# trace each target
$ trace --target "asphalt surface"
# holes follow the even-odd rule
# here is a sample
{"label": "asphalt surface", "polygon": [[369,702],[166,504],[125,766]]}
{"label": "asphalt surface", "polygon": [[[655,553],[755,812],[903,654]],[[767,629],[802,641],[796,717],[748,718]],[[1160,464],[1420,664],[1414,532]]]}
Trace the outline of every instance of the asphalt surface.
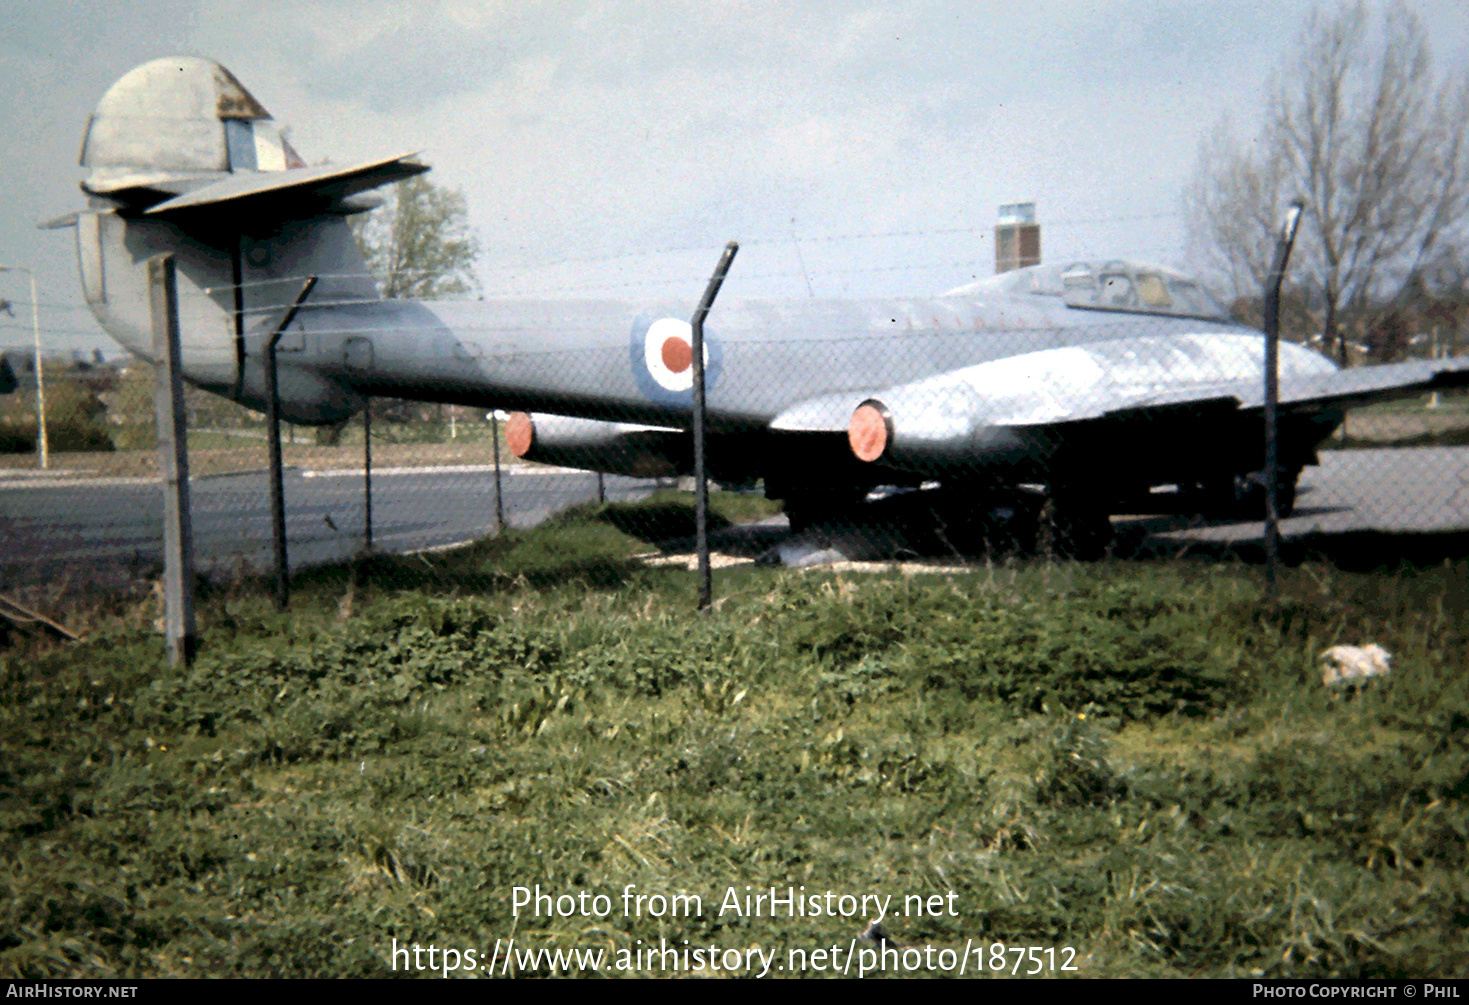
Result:
{"label": "asphalt surface", "polygon": [[[86,479],[59,472],[49,477],[7,472],[0,476],[0,590],[66,575],[76,580],[103,581],[149,577],[161,559],[162,492],[156,481],[130,478]],[[496,517],[493,470],[479,467],[374,470],[373,485],[374,546],[377,551],[403,553],[452,545],[495,533]],[[268,480],[265,471],[194,479],[191,483],[191,508],[197,568],[204,574],[244,567],[267,568],[272,559]],[[288,559],[292,569],[352,557],[364,543],[364,481],[360,470],[331,472],[286,471],[283,481],[287,516]],[[508,526],[529,528],[567,506],[596,499],[598,488],[595,474],[506,467],[502,481],[503,506]],[[645,497],[657,483],[609,476],[605,480],[607,499],[627,500]]]}
{"label": "asphalt surface", "polygon": [[[91,479],[67,473],[0,472],[0,591],[57,580],[136,581],[152,576],[160,560],[161,492],[156,482],[139,479]],[[1302,475],[1296,513],[1281,526],[1285,537],[1369,530],[1389,532],[1439,532],[1469,529],[1469,447],[1333,451]],[[384,469],[374,472],[374,542],[377,550],[402,553],[451,545],[495,532],[494,473],[484,467]],[[198,478],[191,485],[196,560],[202,572],[269,566],[270,546],[268,490],[265,472]],[[363,537],[363,488],[361,471],[313,472],[289,470],[285,479],[289,557],[293,568],[350,557],[361,549]],[[511,527],[531,527],[559,509],[597,496],[595,474],[509,467],[502,482],[505,514]],[[1137,516],[1120,521],[1158,539],[1240,542],[1259,538],[1260,522],[1201,522],[1195,518]],[[606,496],[619,501],[644,497],[657,486],[651,481],[607,476]]]}
{"label": "asphalt surface", "polygon": [[[1306,468],[1300,477],[1295,513],[1280,524],[1283,538],[1371,531],[1390,533],[1439,533],[1469,529],[1469,447],[1431,447],[1400,449],[1369,449],[1322,452],[1320,465]],[[1156,517],[1136,521],[1147,530],[1164,538],[1234,543],[1261,539],[1263,532],[1261,522],[1205,521],[1187,517]]]}

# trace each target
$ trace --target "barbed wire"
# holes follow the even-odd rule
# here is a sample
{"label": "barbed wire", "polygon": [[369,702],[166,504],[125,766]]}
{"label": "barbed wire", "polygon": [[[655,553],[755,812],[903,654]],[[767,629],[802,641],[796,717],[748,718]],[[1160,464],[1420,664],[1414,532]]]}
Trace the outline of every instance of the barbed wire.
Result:
{"label": "barbed wire", "polygon": [[[496,288],[457,296],[433,298],[446,303],[576,294],[605,294],[611,291],[652,290],[683,286],[694,292],[707,280],[707,273],[603,282],[582,282],[545,285],[531,276],[509,277],[509,282]],[[809,283],[810,279],[945,270],[967,271],[971,280],[991,265],[987,257],[959,260],[912,261],[870,266],[857,265],[817,269],[789,268],[744,272],[733,278],[738,281],[799,280]],[[988,233],[995,225],[879,230],[827,234],[759,236],[742,241],[745,246],[779,246],[829,244],[879,239],[916,238]],[[695,251],[709,251],[714,245],[701,242],[652,248],[628,249],[610,253],[511,263],[483,263],[479,268],[494,273],[538,271],[573,264],[588,264]],[[1181,214],[1172,211],[1129,215],[1048,220],[1046,227],[1077,227],[1173,218]],[[261,278],[237,284],[218,284],[202,289],[208,297],[232,294],[305,281],[306,275]],[[39,325],[42,334],[59,337],[86,337],[106,334],[97,330],[52,322]],[[361,270],[319,275],[317,279],[372,283],[379,294],[385,278]],[[86,303],[46,300],[37,301],[38,311],[45,313],[91,313]],[[254,304],[245,308],[245,314],[256,316],[286,309],[287,303]],[[16,332],[16,336],[32,334],[35,327],[18,318],[16,324],[0,323],[0,330]],[[365,298],[317,301],[311,306],[324,307],[373,302]],[[433,270],[410,270],[396,275],[409,280],[437,275]],[[898,294],[875,299],[901,299]],[[29,306],[12,299],[19,309]]]}
{"label": "barbed wire", "polygon": [[[788,246],[794,244],[813,244],[875,239],[983,234],[992,232],[996,224],[946,228],[910,228],[894,230],[805,235],[758,236],[740,240],[741,247],[762,246]],[[497,265],[492,263],[488,267],[499,270],[546,268],[567,264],[586,264],[628,258],[709,250],[718,247],[714,243],[702,242],[647,249],[631,249],[585,256],[566,256],[554,259]],[[1042,226],[1048,228],[1144,221],[1171,218],[1181,218],[1182,214],[1175,210],[1144,214],[1045,221]]]}
{"label": "barbed wire", "polygon": [[[971,259],[957,262],[948,261],[853,267],[812,271],[793,269],[746,272],[730,278],[743,280],[857,274],[872,274],[931,269],[971,269],[984,264],[983,260]],[[694,294],[708,278],[706,274],[633,280],[611,283],[587,283],[538,289],[539,293],[562,292],[676,285],[687,285]],[[220,284],[202,288],[199,292],[208,296],[280,286],[284,284],[300,285],[309,277],[303,274],[268,278],[237,284]],[[500,297],[524,296],[517,293],[501,293],[491,291],[474,296],[433,298],[437,302],[472,302]],[[383,280],[366,273],[317,273],[317,281],[338,280],[373,280],[379,284]],[[244,313],[253,314],[283,309],[290,305],[290,300],[263,305],[251,305],[244,308]],[[378,301],[358,298],[329,301],[309,300],[308,305],[316,306],[371,303]]]}

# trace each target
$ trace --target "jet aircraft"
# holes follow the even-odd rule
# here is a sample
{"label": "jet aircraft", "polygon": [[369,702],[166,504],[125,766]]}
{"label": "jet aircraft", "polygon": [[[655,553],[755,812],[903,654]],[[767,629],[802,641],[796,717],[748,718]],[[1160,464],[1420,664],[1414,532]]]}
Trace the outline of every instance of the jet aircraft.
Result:
{"label": "jet aircraft", "polygon": [[[278,345],[282,416],[305,425],[342,422],[374,395],[514,410],[506,442],[521,457],[612,473],[656,475],[686,472],[691,466],[692,301],[515,300],[424,303],[380,298],[351,238],[346,218],[378,205],[370,190],[429,170],[409,153],[347,166],[306,166],[261,104],[221,65],[200,58],[167,58],[134,68],[106,91],[87,124],[81,156],[89,205],[55,224],[74,226],[84,296],[104,330],[141,358],[152,354],[146,260],[163,251],[177,256],[184,377],[199,386],[257,409],[266,407],[265,346],[308,275],[320,278]],[[1055,526],[1084,553],[1106,539],[1109,512],[1158,512],[1165,487],[1187,507],[1231,506],[1263,495],[1263,336],[1238,324],[1195,280],[1166,269],[1120,260],[1022,268],[927,298],[718,302],[706,327],[709,470],[719,482],[763,482],[768,496],[783,500],[794,526],[847,512],[879,488],[934,491],[958,514],[1021,496],[1046,500]],[[1297,477],[1350,405],[1466,383],[1469,360],[1445,360],[1341,370],[1317,353],[1286,343],[1280,351],[1280,498],[1289,510]]]}

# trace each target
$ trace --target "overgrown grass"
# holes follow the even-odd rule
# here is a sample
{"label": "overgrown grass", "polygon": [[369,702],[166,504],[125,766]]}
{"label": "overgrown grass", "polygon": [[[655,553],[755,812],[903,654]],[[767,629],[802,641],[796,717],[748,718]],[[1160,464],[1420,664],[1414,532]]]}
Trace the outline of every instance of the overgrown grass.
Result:
{"label": "overgrown grass", "polygon": [[1405,449],[1431,447],[1458,447],[1469,446],[1469,427],[1463,426],[1388,439],[1375,439],[1350,436],[1344,439],[1334,436],[1320,443],[1319,449],[1328,450],[1373,449]]}
{"label": "overgrown grass", "polygon": [[[80,646],[18,643],[0,655],[0,967],[5,976],[388,976],[390,942],[484,951],[513,936],[521,947],[639,948],[660,943],[786,951],[849,945],[864,917],[749,918],[718,910],[728,887],[894,895],[887,930],[908,945],[1074,947],[1080,975],[1450,976],[1466,971],[1469,698],[1464,567],[1372,578],[1311,567],[1290,571],[1280,605],[1263,604],[1254,570],[1233,566],[1040,565],[942,577],[807,575],[748,569],[720,575],[717,610],[692,614],[693,576],[629,561],[645,545],[593,508],[545,529],[422,560],[386,558],[302,577],[288,615],[248,582],[206,599],[201,659],[188,671],[169,671],[146,612],[114,619]],[[1314,656],[1329,644],[1373,640],[1396,654],[1392,677],[1347,695],[1321,688]],[[539,885],[544,893],[606,893],[610,917],[511,917],[511,887]],[[638,892],[702,895],[699,917],[623,917],[621,894],[628,883]],[[902,917],[903,895],[952,892],[958,916]]]}

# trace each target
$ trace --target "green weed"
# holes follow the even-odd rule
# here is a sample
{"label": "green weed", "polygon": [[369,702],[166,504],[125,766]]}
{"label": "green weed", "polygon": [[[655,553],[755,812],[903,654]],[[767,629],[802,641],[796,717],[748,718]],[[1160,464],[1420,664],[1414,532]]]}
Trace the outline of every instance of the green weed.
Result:
{"label": "green weed", "polygon": [[[1289,572],[1282,604],[1264,605],[1252,570],[1216,565],[1205,578],[1182,566],[1050,566],[926,579],[751,571],[722,576],[718,610],[696,617],[688,573],[646,570],[626,557],[647,546],[591,511],[550,528],[420,560],[385,558],[301,578],[292,613],[278,614],[246,585],[207,597],[201,658],[188,671],[167,670],[158,638],[122,617],[79,646],[31,644],[0,652],[0,967],[5,976],[391,976],[390,941],[483,950],[513,935],[520,945],[624,949],[667,943],[786,951],[850,943],[865,917],[751,917],[718,910],[727,889],[801,888],[924,898],[953,892],[957,911],[889,915],[885,926],[905,944],[1074,946],[1081,976],[1453,976],[1466,968],[1469,723],[1464,591],[1455,568],[1373,578],[1310,566]],[[1315,675],[1315,653],[1338,641],[1371,641],[1396,653],[1392,676],[1356,691],[1328,694]],[[605,893],[617,907],[609,917],[512,915],[511,887],[540,885],[544,891]],[[623,916],[621,893],[698,894],[700,914]]]}

